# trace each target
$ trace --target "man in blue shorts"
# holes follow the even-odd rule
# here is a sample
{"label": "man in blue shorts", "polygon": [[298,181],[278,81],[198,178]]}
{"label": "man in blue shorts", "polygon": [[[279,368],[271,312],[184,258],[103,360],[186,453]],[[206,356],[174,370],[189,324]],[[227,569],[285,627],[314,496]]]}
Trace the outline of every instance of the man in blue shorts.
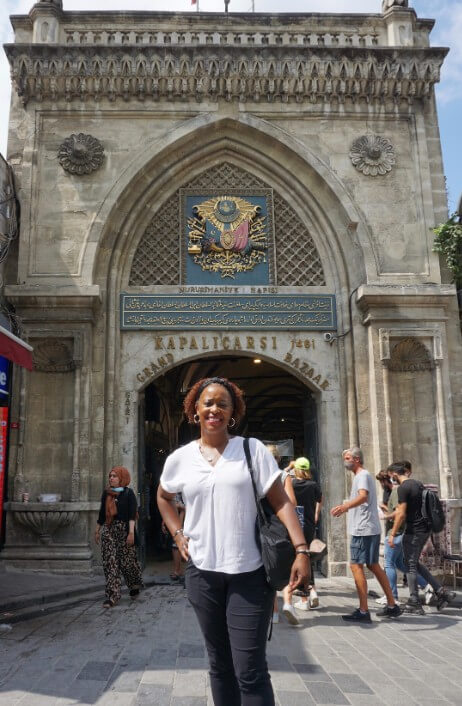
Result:
{"label": "man in blue shorts", "polygon": [[387,603],[382,610],[377,611],[378,616],[390,618],[398,617],[401,613],[399,606],[395,602],[390,585],[385,572],[379,564],[379,555],[381,528],[378,512],[375,481],[369,472],[363,468],[363,453],[359,447],[353,447],[343,452],[344,467],[354,474],[351,492],[349,500],[341,505],[332,508],[331,513],[334,517],[339,517],[348,511],[348,532],[351,536],[350,555],[350,567],[354,578],[359,599],[359,608],[349,615],[343,615],[342,619],[346,621],[371,623],[371,617],[368,609],[367,594],[367,582],[364,570],[364,564],[375,575],[387,598]]}

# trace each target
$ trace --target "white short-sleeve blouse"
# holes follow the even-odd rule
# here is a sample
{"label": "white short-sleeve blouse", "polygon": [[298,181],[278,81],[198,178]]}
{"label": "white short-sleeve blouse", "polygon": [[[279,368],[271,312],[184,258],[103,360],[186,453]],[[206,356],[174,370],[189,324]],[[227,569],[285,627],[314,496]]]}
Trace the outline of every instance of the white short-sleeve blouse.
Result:
{"label": "white short-sleeve blouse", "polygon": [[[255,538],[256,506],[243,446],[243,437],[231,437],[215,467],[205,460],[196,440],[176,450],[167,458],[160,481],[161,486],[166,492],[173,493],[181,492],[186,508],[184,532],[189,538],[189,553],[194,564],[199,569],[233,574],[254,571],[262,565],[261,557]],[[260,497],[264,497],[281,473],[272,455],[258,439],[250,439],[250,450],[253,461],[257,491]]]}

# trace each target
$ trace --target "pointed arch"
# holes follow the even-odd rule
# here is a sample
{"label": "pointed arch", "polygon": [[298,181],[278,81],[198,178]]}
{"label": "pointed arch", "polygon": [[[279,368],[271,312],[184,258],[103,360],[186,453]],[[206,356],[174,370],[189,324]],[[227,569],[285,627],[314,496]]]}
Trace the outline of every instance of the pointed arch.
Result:
{"label": "pointed arch", "polygon": [[303,144],[283,130],[254,116],[246,115],[238,119],[217,119],[202,115],[180,124],[177,128],[148,144],[134,158],[109,192],[93,222],[87,240],[80,270],[89,280],[106,288],[109,269],[119,272],[127,266],[126,257],[134,255],[133,242],[137,243],[160,206],[188,174],[192,178],[203,170],[206,165],[212,166],[227,160],[237,163],[279,191],[308,226],[323,263],[327,278],[337,290],[345,286],[349,261],[354,253],[352,268],[356,274],[352,277],[359,282],[376,279],[377,262],[369,232],[361,212],[329,165],[329,157],[318,150],[315,156]]}

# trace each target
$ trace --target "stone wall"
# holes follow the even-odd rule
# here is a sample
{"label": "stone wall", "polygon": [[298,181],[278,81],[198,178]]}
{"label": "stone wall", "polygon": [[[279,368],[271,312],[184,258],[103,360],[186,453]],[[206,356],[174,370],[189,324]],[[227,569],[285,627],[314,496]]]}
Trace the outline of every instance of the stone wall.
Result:
{"label": "stone wall", "polygon": [[[458,443],[460,436],[460,335],[454,291],[442,278],[438,258],[432,251],[431,226],[444,219],[446,206],[434,91],[446,50],[429,47],[431,21],[418,19],[412,9],[393,6],[382,15],[232,15],[157,13],[73,13],[61,11],[60,3],[38,3],[28,16],[14,17],[15,43],[6,47],[14,83],[9,146],[21,203],[21,233],[18,253],[10,264],[7,293],[22,317],[32,344],[69,345],[69,371],[38,372],[16,378],[14,414],[24,419],[25,429],[13,439],[10,466],[11,497],[18,500],[36,462],[36,486],[64,493],[79,509],[79,538],[87,545],[87,565],[91,563],[90,528],[107,469],[122,459],[134,469],[138,462],[137,404],[149,377],[137,377],[157,359],[151,332],[120,332],[119,292],[179,293],[183,284],[179,278],[155,286],[133,276],[135,258],[152,257],[152,270],[168,260],[170,234],[160,254],[142,246],[162,213],[171,213],[179,187],[198,182],[225,164],[242,173],[242,180],[273,188],[279,211],[294,214],[307,232],[300,262],[318,258],[323,278],[294,285],[287,278],[273,283],[277,293],[335,293],[339,336],[331,345],[316,332],[317,351],[295,365],[286,333],[267,332],[278,340],[274,350],[261,353],[305,382],[316,394],[327,505],[340,501],[349,490],[339,457],[341,449],[358,441],[363,445],[369,469],[378,471],[397,456],[409,456],[426,480],[438,480],[444,497],[459,497]],[[327,522],[331,573],[344,574],[347,555],[343,524]],[[24,525],[13,524],[13,509],[9,517],[10,560],[21,563],[20,543],[28,536]],[[177,349],[164,359],[162,372],[204,353]],[[54,430],[28,427],[42,414],[57,422]],[[326,389],[302,373],[303,362],[318,370]],[[411,341],[406,366],[399,356],[403,341]],[[423,348],[428,354],[422,370],[412,368]],[[220,331],[216,352],[225,352],[226,331]],[[68,553],[81,569],[81,545]],[[200,332],[211,345],[212,331]],[[57,544],[66,537],[56,529]],[[63,426],[62,440],[54,433]]]}

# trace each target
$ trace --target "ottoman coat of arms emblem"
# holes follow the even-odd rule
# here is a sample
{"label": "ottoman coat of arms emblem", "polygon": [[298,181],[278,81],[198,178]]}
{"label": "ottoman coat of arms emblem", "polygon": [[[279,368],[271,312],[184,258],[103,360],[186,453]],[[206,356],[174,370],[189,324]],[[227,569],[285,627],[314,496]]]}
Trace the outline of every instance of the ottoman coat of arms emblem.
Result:
{"label": "ottoman coat of arms emblem", "polygon": [[196,264],[206,271],[220,273],[223,278],[228,277],[234,278],[237,272],[250,271],[261,262],[265,262],[267,246],[267,231],[266,216],[262,214],[260,206],[240,197],[224,195],[206,199],[192,207],[192,217],[188,218],[188,252]]}

